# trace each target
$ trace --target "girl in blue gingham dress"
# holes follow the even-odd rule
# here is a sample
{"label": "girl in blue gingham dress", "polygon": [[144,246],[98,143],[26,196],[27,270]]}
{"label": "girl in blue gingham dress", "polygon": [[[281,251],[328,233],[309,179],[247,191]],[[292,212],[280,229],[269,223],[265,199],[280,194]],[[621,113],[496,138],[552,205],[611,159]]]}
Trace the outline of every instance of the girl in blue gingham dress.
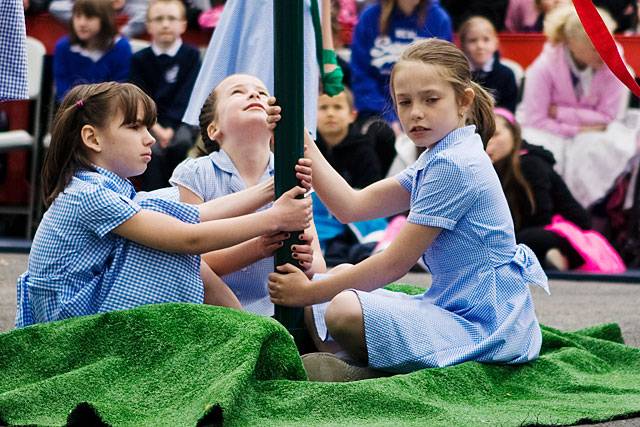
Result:
{"label": "girl in blue gingham dress", "polygon": [[[27,271],[18,278],[16,327],[66,318],[134,307],[145,304],[168,302],[210,303],[240,308],[238,301],[225,284],[200,262],[200,253],[230,246],[262,234],[284,230],[297,230],[310,224],[310,201],[293,199],[306,190],[298,186],[276,201],[270,209],[257,213],[249,214],[270,200],[274,193],[267,188],[255,190],[255,198],[230,197],[220,203],[210,203],[195,207],[178,202],[149,198],[136,202],[136,193],[128,178],[143,173],[151,157],[151,147],[155,142],[148,130],[155,121],[155,106],[152,100],[133,84],[109,83],[75,86],[65,98],[54,121],[51,144],[43,169],[43,188],[48,208],[39,226],[32,245]],[[221,219],[235,215],[245,215],[235,218]]]}
{"label": "girl in blue gingham dress", "polygon": [[[244,74],[234,74],[221,81],[206,99],[200,115],[200,128],[204,146],[200,150],[203,156],[185,160],[175,170],[170,180],[171,184],[178,187],[181,201],[197,204],[242,191],[252,185],[273,184],[274,158],[270,149],[271,131],[266,121],[269,95],[264,83],[256,77]],[[204,254],[202,258],[215,273],[219,274],[239,300],[244,310],[271,317],[274,313],[274,307],[269,298],[267,287],[268,274],[273,272],[274,264],[273,253],[287,236],[282,232],[253,239],[231,248]],[[293,257],[298,260],[308,276],[312,277],[315,272],[325,272],[325,266],[313,221],[305,236],[312,238],[310,244],[293,245]]]}
{"label": "girl in blue gingham dress", "polygon": [[[410,372],[421,368],[446,366],[471,360],[493,363],[523,363],[537,358],[541,345],[541,335],[528,286],[532,284],[547,288],[547,279],[536,257],[528,247],[516,244],[510,212],[498,178],[482,145],[493,135],[495,126],[490,95],[472,81],[467,58],[454,45],[445,41],[430,39],[417,42],[406,49],[391,73],[390,90],[404,131],[415,144],[427,149],[414,164],[396,176],[373,184],[362,190],[352,190],[328,164],[311,140],[307,153],[313,162],[314,187],[321,199],[341,221],[348,222],[387,216],[409,210],[406,224],[388,248],[354,266],[343,268],[312,283],[294,267],[287,264],[270,276],[269,288],[273,303],[294,306],[313,306],[312,319],[318,333],[318,346],[326,351],[343,349],[352,357],[374,368],[394,372]],[[432,272],[432,285],[424,294],[413,297],[378,289],[406,274],[420,257]]]}

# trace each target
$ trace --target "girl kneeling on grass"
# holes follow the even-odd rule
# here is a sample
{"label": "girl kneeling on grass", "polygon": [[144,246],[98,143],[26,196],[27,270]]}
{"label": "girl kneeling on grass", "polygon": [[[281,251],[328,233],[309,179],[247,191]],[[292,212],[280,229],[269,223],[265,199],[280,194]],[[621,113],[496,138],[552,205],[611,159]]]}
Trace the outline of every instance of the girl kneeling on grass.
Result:
{"label": "girl kneeling on grass", "polygon": [[[353,358],[379,370],[402,373],[428,367],[441,367],[471,360],[494,363],[523,363],[537,358],[541,345],[541,334],[528,285],[535,284],[547,290],[547,279],[534,253],[526,246],[516,244],[512,218],[499,180],[482,143],[493,136],[495,125],[490,94],[472,81],[468,60],[452,43],[435,39],[415,42],[405,50],[392,72],[390,82],[391,92],[402,127],[412,141],[426,150],[413,165],[394,177],[377,182],[361,190],[354,190],[333,170],[308,137],[308,154],[314,165],[314,186],[319,196],[340,221],[344,223],[394,215],[409,210],[408,221],[388,248],[354,266],[347,267],[313,283],[294,266],[286,264],[270,276],[269,289],[273,303],[289,306],[306,306],[331,301],[312,308],[321,349],[337,351],[326,343],[328,334]],[[432,272],[432,285],[424,294],[414,297],[378,289],[405,275],[420,257]]]}
{"label": "girl kneeling on grass", "polygon": [[[43,188],[48,209],[39,226],[32,245],[27,271],[18,278],[16,327],[133,307],[145,304],[168,302],[211,303],[239,308],[240,304],[228,288],[200,259],[198,254],[230,246],[267,233],[298,230],[308,226],[311,219],[310,199],[294,199],[306,190],[297,186],[277,200],[270,209],[251,214],[271,199],[273,192],[264,186],[255,188],[257,197],[248,198],[234,195],[197,206],[172,201],[149,198],[136,202],[136,192],[128,178],[143,173],[151,157],[151,146],[156,142],[147,130],[155,123],[156,111],[154,102],[135,85],[109,82],[75,87],[66,96],[54,121],[51,145],[44,163]],[[304,179],[309,184],[310,174]]]}

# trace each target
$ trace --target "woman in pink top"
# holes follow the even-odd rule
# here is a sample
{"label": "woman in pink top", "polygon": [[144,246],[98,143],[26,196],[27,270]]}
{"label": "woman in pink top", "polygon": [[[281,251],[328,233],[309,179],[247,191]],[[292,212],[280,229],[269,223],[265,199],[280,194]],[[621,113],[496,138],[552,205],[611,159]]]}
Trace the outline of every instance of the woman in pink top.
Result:
{"label": "woman in pink top", "polygon": [[[576,197],[586,207],[604,194],[635,150],[635,132],[614,121],[625,111],[628,100],[628,91],[603,62],[587,36],[573,6],[568,5],[556,9],[545,18],[544,30],[548,40],[542,52],[526,72],[524,93],[519,113],[524,129],[524,137],[534,144],[542,145],[552,151],[558,162],[558,169]],[[615,28],[615,23],[608,13],[599,11],[610,32]]]}

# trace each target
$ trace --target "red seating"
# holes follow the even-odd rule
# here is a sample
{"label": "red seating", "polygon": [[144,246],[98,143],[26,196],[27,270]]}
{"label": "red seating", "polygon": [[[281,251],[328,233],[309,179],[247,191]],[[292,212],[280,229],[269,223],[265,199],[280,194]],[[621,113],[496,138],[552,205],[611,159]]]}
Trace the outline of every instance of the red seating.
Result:
{"label": "red seating", "polygon": [[[546,39],[544,35],[540,34],[515,34],[503,33],[499,35],[501,55],[506,58],[513,59],[526,69],[540,53]],[[624,48],[624,55],[627,62],[633,69],[636,75],[640,75],[640,36],[626,36],[616,35],[615,40]]]}

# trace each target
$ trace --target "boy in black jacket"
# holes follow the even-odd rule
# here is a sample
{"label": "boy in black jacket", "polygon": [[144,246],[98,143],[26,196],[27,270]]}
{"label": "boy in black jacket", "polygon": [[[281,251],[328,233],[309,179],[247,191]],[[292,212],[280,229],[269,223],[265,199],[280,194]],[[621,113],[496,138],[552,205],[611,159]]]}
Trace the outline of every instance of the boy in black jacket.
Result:
{"label": "boy in black jacket", "polygon": [[175,167],[185,158],[188,151],[192,146],[197,133],[195,129],[181,122],[200,67],[200,54],[196,48],[183,43],[181,37],[187,26],[185,5],[179,0],[152,0],[147,11],[147,30],[151,37],[152,42],[151,46],[140,51],[133,55],[129,80],[140,87],[156,102],[158,111],[158,121],[151,131],[157,141],[153,148],[153,157],[141,179],[142,190],[148,191],[168,186],[168,181]]}

